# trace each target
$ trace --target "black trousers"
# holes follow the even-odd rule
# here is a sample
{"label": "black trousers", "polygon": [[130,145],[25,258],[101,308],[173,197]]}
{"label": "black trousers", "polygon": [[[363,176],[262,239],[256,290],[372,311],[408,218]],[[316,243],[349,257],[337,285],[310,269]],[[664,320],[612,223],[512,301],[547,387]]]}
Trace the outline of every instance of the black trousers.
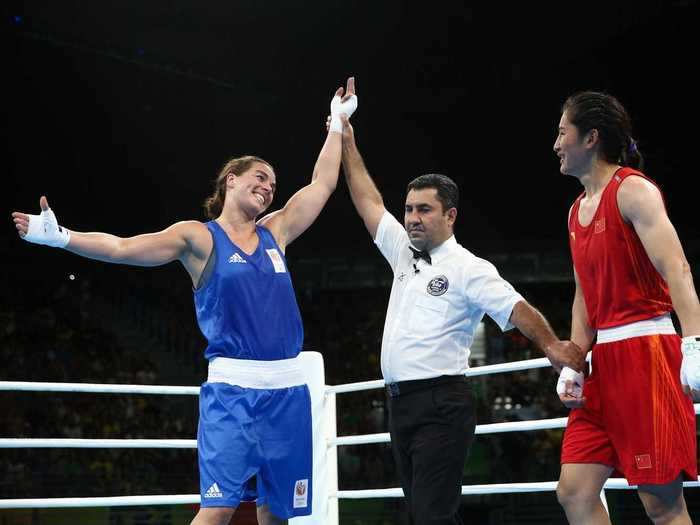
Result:
{"label": "black trousers", "polygon": [[389,413],[389,426],[392,450],[413,525],[450,525],[463,523],[458,514],[461,496],[462,473],[475,430],[475,420],[472,388],[465,376],[442,376],[436,379],[401,382],[387,387],[387,394]]}

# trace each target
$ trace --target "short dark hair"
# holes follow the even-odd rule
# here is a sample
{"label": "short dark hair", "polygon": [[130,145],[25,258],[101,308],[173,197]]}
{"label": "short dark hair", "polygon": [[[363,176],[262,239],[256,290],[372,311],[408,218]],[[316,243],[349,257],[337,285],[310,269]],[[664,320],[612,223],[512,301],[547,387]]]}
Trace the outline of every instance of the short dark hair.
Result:
{"label": "short dark hair", "polygon": [[562,113],[566,111],[568,120],[577,128],[579,133],[583,135],[594,129],[598,130],[601,146],[600,150],[603,157],[607,162],[619,164],[641,170],[643,166],[643,158],[636,142],[632,135],[632,124],[630,116],[620,101],[613,96],[606,93],[591,91],[583,91],[572,95],[566,100],[562,108]]}
{"label": "short dark hair", "polygon": [[407,187],[407,193],[413,190],[417,190],[429,188],[435,188],[437,191],[437,198],[443,206],[443,213],[452,208],[458,208],[459,194],[459,190],[457,184],[450,178],[442,174],[431,173],[422,175],[416,178],[409,183]]}

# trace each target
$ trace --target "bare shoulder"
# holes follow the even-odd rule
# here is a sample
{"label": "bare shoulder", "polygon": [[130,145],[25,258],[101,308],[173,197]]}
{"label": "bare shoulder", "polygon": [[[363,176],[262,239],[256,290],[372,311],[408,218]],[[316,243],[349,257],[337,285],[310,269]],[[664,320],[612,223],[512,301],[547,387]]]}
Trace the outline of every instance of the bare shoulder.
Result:
{"label": "bare shoulder", "polygon": [[279,246],[284,251],[286,247],[286,239],[282,238],[282,229],[281,225],[283,217],[283,209],[279,209],[265,215],[256,222],[257,226],[262,226],[269,230],[272,235]]}
{"label": "bare shoulder", "polygon": [[617,198],[618,206],[624,218],[634,221],[637,218],[644,215],[664,210],[663,199],[658,187],[643,177],[633,175],[626,178],[621,184],[617,193]]}
{"label": "bare shoulder", "polygon": [[186,220],[174,223],[171,227],[177,229],[182,232],[207,232],[208,230],[205,224],[199,221],[195,220]]}
{"label": "bare shoulder", "polygon": [[279,209],[265,215],[257,220],[256,224],[260,226],[264,226],[269,229],[272,225],[274,227],[275,221],[276,223],[276,218],[279,219],[280,214],[283,210]]}
{"label": "bare shoulder", "polygon": [[189,246],[191,251],[198,257],[208,257],[212,247],[212,237],[206,225],[200,221],[192,220],[181,221],[174,224],[167,229],[170,230],[185,241]]}

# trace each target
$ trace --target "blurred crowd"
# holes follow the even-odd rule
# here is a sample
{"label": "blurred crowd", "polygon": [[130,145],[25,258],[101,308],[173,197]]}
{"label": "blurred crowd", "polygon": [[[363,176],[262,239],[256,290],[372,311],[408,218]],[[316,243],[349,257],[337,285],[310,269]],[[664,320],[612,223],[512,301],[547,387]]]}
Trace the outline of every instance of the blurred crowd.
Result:
{"label": "blurred crowd", "polygon": [[[171,276],[159,279],[132,269],[105,279],[68,279],[60,285],[47,288],[25,286],[21,281],[7,280],[5,288],[13,299],[0,306],[0,344],[1,380],[186,385],[198,385],[205,379],[204,340],[198,332],[188,283],[178,274],[182,287],[173,286]],[[0,456],[0,498],[138,495],[143,494],[189,494],[199,492],[195,449],[5,449]],[[126,395],[25,392],[0,392],[1,405],[0,437],[57,438],[137,438],[196,439],[197,403],[196,396]],[[327,385],[369,380],[381,377],[378,357],[389,289],[361,288],[336,290],[296,290],[305,328],[305,349],[323,353]],[[556,480],[562,430],[478,435],[464,470],[464,483],[498,483]],[[479,424],[566,416],[554,392],[556,376],[550,368],[472,378]],[[388,444],[339,447],[340,489],[396,487],[397,480]],[[387,432],[384,392],[379,389],[337,396],[338,436]],[[485,356],[471,366],[542,357],[541,353],[516,330],[503,333],[490,319],[485,320]],[[518,286],[522,294],[546,315],[557,333],[563,337],[568,336],[571,283]]]}

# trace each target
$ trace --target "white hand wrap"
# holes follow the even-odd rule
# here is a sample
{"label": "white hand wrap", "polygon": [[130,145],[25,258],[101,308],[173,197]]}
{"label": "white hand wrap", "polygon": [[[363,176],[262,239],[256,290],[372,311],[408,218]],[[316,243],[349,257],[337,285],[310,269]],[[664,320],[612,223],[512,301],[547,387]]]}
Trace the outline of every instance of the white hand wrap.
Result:
{"label": "white hand wrap", "polygon": [[573,392],[570,394],[577,398],[581,398],[583,394],[584,375],[580,372],[578,372],[568,367],[563,367],[558,380],[556,388],[557,394],[562,395],[566,393],[566,381],[573,381]]}
{"label": "white hand wrap", "polygon": [[29,219],[28,230],[23,239],[29,242],[54,247],[64,248],[69,242],[70,238],[70,234],[68,230],[58,225],[57,220],[52,210],[48,210],[42,211],[40,215],[28,215]]}
{"label": "white hand wrap", "polygon": [[358,104],[358,100],[356,95],[353,95],[344,102],[341,102],[341,97],[336,96],[332,99],[330,108],[331,112],[331,120],[329,128],[329,132],[333,132],[342,133],[342,127],[341,114],[345,114],[349,118],[357,108]]}
{"label": "white hand wrap", "polygon": [[700,390],[700,336],[689,336],[682,339],[681,349],[683,356],[680,374],[681,385],[688,386],[693,390]]}

